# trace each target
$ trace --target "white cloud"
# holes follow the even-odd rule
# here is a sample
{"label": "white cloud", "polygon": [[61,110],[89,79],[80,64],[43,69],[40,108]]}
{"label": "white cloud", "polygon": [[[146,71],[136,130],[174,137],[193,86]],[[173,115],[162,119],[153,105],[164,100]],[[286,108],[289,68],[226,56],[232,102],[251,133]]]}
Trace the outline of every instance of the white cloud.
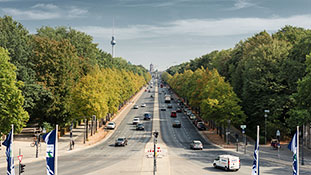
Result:
{"label": "white cloud", "polygon": [[38,20],[59,19],[70,19],[82,17],[88,12],[87,10],[75,7],[59,7],[53,4],[44,4],[40,3],[31,7],[30,9],[24,10],[13,8],[4,8],[0,9],[4,12],[5,15],[9,15],[14,17],[15,19],[22,20]]}
{"label": "white cloud", "polygon": [[13,16],[14,18],[22,20],[41,20],[54,19],[62,17],[61,14],[57,13],[50,12],[38,10],[33,10],[23,11],[18,9],[10,8],[3,8],[2,11],[7,15]]}
{"label": "white cloud", "polygon": [[[250,35],[265,30],[272,32],[276,31],[286,25],[290,25],[302,27],[307,28],[311,28],[311,14],[306,14],[308,15],[303,15],[287,17],[261,18],[235,18],[213,19],[193,19],[179,20],[159,25],[131,25],[133,26],[115,28],[116,38],[121,40],[144,38],[164,37],[177,36],[185,36],[189,37],[194,36],[210,37],[219,36],[226,36],[241,35],[245,34]],[[85,32],[97,38],[109,38],[112,33],[112,28],[108,28],[97,26],[87,26],[83,27],[78,27],[77,29]]]}
{"label": "white cloud", "polygon": [[46,9],[51,10],[55,9],[59,9],[56,5],[52,4],[45,4],[39,3],[41,4],[37,4],[31,7],[33,8]]}
{"label": "white cloud", "polygon": [[234,5],[235,8],[238,9],[246,8],[252,6],[254,6],[254,4],[249,2],[248,0],[237,0],[235,4]]}

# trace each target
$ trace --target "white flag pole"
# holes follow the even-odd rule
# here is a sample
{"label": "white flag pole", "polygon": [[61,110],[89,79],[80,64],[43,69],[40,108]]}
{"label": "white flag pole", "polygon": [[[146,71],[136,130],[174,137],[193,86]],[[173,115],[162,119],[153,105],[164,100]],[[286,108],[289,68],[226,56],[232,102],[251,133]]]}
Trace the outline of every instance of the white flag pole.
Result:
{"label": "white flag pole", "polygon": [[299,130],[299,126],[297,126],[297,132],[296,136],[297,140],[297,151],[296,155],[297,159],[297,175],[299,175],[299,135],[300,137]]}
{"label": "white flag pole", "polygon": [[58,125],[56,125],[56,130],[55,145],[55,166],[54,168],[55,172],[54,170],[55,175],[58,175]]}
{"label": "white flag pole", "polygon": [[258,146],[257,153],[256,167],[257,169],[257,175],[259,175],[259,125],[257,125],[257,148]]}

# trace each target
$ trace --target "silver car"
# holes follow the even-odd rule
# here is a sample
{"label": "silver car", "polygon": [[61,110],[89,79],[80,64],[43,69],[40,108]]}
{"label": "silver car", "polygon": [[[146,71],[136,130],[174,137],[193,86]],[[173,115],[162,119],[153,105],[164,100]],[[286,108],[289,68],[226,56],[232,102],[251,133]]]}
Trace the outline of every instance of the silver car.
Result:
{"label": "silver car", "polygon": [[136,117],[133,119],[133,120],[132,124],[135,125],[139,123],[140,123],[140,119]]}
{"label": "silver car", "polygon": [[202,150],[203,149],[203,145],[201,141],[197,140],[193,140],[190,145],[190,148],[195,150],[196,149]]}

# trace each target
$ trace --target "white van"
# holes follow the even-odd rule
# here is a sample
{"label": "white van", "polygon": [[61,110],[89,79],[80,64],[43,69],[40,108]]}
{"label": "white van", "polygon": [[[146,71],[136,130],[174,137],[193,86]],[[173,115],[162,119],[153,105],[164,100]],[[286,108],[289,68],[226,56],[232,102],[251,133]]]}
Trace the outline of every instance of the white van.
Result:
{"label": "white van", "polygon": [[230,155],[220,155],[214,160],[213,165],[216,168],[224,168],[226,170],[236,170],[236,171],[240,169],[240,161],[239,157],[234,156]]}

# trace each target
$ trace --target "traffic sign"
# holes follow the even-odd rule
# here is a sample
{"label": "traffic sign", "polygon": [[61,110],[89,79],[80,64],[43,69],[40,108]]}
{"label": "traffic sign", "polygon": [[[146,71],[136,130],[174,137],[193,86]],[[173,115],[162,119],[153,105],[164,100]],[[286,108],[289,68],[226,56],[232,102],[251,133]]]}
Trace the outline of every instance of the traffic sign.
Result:
{"label": "traffic sign", "polygon": [[19,162],[22,162],[23,155],[19,155],[18,157],[17,155]]}
{"label": "traffic sign", "polygon": [[241,128],[244,129],[246,128],[246,125],[240,125]]}
{"label": "traffic sign", "polygon": [[269,110],[264,110],[265,113],[269,113],[271,111]]}

